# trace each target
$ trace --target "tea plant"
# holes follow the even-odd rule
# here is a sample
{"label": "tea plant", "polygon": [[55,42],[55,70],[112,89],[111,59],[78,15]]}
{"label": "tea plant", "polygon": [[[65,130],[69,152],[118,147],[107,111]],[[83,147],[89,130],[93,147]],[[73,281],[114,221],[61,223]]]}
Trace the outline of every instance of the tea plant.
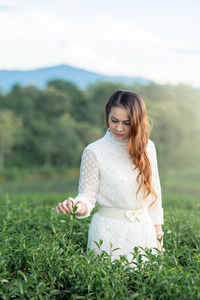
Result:
{"label": "tea plant", "polygon": [[[55,207],[63,195],[28,195],[2,196],[0,205],[0,299],[135,299],[200,299],[200,234],[199,230],[200,224],[199,198],[186,198],[170,197],[163,200],[165,224],[163,226],[165,252],[154,255],[151,249],[146,249],[143,255],[140,251],[140,247],[135,247],[132,252],[136,268],[131,267],[125,256],[111,262],[111,255],[103,250],[99,256],[91,249],[86,253],[88,229],[93,213],[98,210],[96,206],[90,217],[80,220],[74,216],[76,206],[72,214],[57,214]],[[102,243],[100,239],[96,244],[101,248]],[[144,264],[142,257],[149,258]]]}

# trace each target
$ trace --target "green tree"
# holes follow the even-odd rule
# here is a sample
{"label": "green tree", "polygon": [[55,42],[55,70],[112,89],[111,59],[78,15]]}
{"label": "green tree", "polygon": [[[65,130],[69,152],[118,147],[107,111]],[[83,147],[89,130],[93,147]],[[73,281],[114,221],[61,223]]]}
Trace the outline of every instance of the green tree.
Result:
{"label": "green tree", "polygon": [[33,147],[35,154],[37,153],[38,162],[42,163],[46,166],[48,166],[52,164],[52,155],[56,153],[57,145],[55,139],[57,132],[57,128],[56,119],[51,119],[48,123],[45,118],[41,118],[36,120],[32,123],[32,129],[34,133],[32,137],[32,141]]}
{"label": "green tree", "polygon": [[78,137],[84,145],[86,145],[102,137],[104,133],[104,132],[101,128],[92,126],[90,123],[84,122],[77,122],[76,125],[76,132]]}
{"label": "green tree", "polygon": [[[158,96],[155,101],[151,93],[145,100],[149,114],[153,123],[153,127],[151,137],[156,143],[159,156],[159,164],[162,170],[163,177],[167,176],[169,170],[174,170],[192,164],[194,165],[198,158],[200,159],[200,154],[198,150],[200,145],[200,122],[199,118],[200,104],[199,97],[200,93],[198,91],[186,86],[162,86],[163,94],[160,100]],[[155,85],[150,88],[155,89]],[[161,90],[159,92],[161,95]]]}
{"label": "green tree", "polygon": [[78,166],[80,158],[80,154],[82,150],[84,145],[81,141],[80,137],[78,136],[76,127],[77,123],[67,112],[58,118],[51,118],[47,123],[44,118],[34,124],[34,129],[39,133],[35,137],[34,146],[36,151],[39,155],[41,160],[45,166],[56,165],[60,167],[67,167]]}
{"label": "green tree", "polygon": [[88,107],[89,105],[87,97],[85,92],[80,90],[74,83],[62,80],[52,80],[48,82],[48,88],[54,88],[59,91],[66,95],[66,97],[68,97],[70,104],[67,111],[66,109],[65,112],[69,112],[75,121],[76,120],[77,122],[82,121],[87,121],[88,119]]}
{"label": "green tree", "polygon": [[57,118],[58,117],[64,113],[69,111],[70,109],[70,100],[68,94],[60,90],[59,90],[53,86],[48,86],[45,90],[41,91],[40,96],[37,100],[36,102],[36,106],[37,112],[41,114],[47,119],[53,118]]}
{"label": "green tree", "polygon": [[3,171],[5,162],[5,158],[11,151],[12,147],[14,144],[16,137],[16,133],[18,129],[21,125],[21,120],[15,116],[13,112],[9,110],[2,110],[0,113],[0,171]]}
{"label": "green tree", "polygon": [[123,84],[108,82],[100,81],[95,83],[88,85],[88,89],[89,109],[89,119],[92,124],[101,128],[102,130],[105,126],[105,114],[104,109],[105,105],[108,100],[109,97],[116,91],[121,88],[125,88]]}
{"label": "green tree", "polygon": [[34,118],[35,112],[35,104],[40,95],[40,91],[34,86],[29,86],[21,87],[21,86],[17,84],[15,85],[14,85],[12,89],[4,98],[4,100],[2,104],[3,107],[8,109],[14,111],[15,114],[20,117],[23,118],[23,122],[24,126],[28,126],[30,122],[31,119]]}
{"label": "green tree", "polygon": [[54,160],[58,166],[62,167],[63,166],[67,167],[78,166],[80,162],[80,155],[84,145],[81,141],[81,140],[77,134],[77,129],[76,131],[77,123],[69,114],[63,114],[57,121],[55,141],[56,147],[56,152],[54,156]]}

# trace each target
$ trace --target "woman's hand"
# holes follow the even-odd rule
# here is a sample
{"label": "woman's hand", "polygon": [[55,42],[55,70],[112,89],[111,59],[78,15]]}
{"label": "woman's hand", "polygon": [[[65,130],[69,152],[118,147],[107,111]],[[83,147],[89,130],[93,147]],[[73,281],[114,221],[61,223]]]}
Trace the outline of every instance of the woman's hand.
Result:
{"label": "woman's hand", "polygon": [[157,246],[158,250],[162,252],[166,250],[163,248],[163,237],[161,236],[160,238],[158,235],[157,240]]}
{"label": "woman's hand", "polygon": [[77,208],[75,214],[75,215],[80,216],[84,215],[87,211],[87,207],[86,207],[85,203],[81,202],[75,202],[73,198],[71,197],[69,197],[69,198],[65,200],[61,203],[60,203],[56,206],[56,210],[58,214],[60,210],[62,212],[65,214],[66,212],[71,213],[73,213],[73,208],[76,204]]}
{"label": "woman's hand", "polygon": [[157,246],[158,250],[162,252],[166,250],[163,248],[163,237],[164,233],[162,229],[162,226],[160,225],[155,225],[156,236],[157,240]]}

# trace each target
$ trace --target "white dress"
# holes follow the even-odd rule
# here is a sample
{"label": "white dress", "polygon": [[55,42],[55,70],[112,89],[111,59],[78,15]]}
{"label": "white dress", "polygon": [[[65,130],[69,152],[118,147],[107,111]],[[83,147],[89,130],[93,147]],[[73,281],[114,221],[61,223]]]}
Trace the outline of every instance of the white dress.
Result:
{"label": "white dress", "polygon": [[[136,179],[139,170],[133,170],[135,166],[132,162],[128,153],[127,144],[128,140],[118,141],[108,129],[103,137],[86,146],[82,154],[81,161],[78,194],[74,199],[76,201],[83,201],[87,206],[87,213],[83,216],[76,216],[79,220],[89,216],[96,203],[101,205],[129,210],[140,208],[146,206],[148,210],[147,217],[143,220],[131,222],[103,216],[97,212],[93,214],[89,227],[88,233],[87,252],[88,254],[89,248],[94,249],[98,255],[103,250],[112,255],[111,260],[117,259],[124,254],[130,262],[133,258],[131,252],[135,246],[151,248],[157,247],[156,231],[154,225],[157,224],[164,224],[160,182],[157,163],[157,158],[155,146],[153,141],[149,140],[146,148],[152,169],[152,184],[157,193],[157,202],[150,209],[149,205],[153,200],[152,196],[148,197],[147,201],[142,200],[142,191],[141,189],[136,200],[136,194],[138,187]],[[94,241],[100,242],[100,239],[104,241],[99,249]],[[111,252],[114,248],[119,248],[118,250]],[[152,253],[157,253],[153,248]]]}

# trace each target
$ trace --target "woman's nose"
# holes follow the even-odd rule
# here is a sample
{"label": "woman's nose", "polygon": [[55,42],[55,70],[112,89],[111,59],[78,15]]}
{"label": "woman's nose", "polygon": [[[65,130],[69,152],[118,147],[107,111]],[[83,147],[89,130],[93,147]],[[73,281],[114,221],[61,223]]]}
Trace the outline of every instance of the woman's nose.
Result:
{"label": "woman's nose", "polygon": [[120,131],[118,132],[123,131],[123,125],[119,123],[118,125],[117,123],[117,128],[116,126],[117,131]]}

